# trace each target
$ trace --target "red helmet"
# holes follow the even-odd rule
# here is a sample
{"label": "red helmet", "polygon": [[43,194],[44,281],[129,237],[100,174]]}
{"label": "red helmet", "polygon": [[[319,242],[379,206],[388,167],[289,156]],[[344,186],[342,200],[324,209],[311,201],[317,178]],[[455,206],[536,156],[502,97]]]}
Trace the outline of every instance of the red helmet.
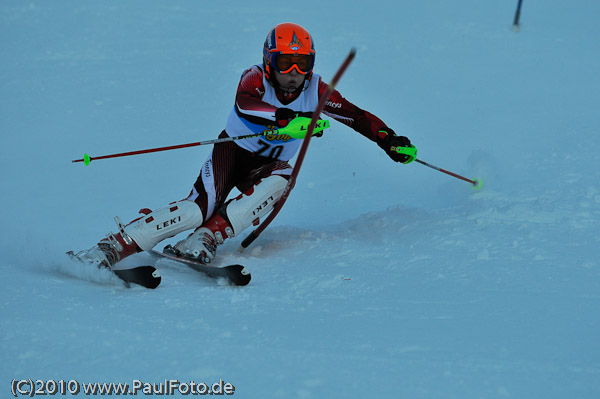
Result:
{"label": "red helmet", "polygon": [[301,74],[306,75],[309,80],[312,75],[312,70],[314,65],[316,52],[314,48],[314,43],[311,36],[306,29],[299,25],[294,23],[281,23],[273,28],[268,34],[264,44],[263,53],[263,64],[266,76],[269,80],[271,77],[271,70],[273,69],[281,73],[287,73],[294,69]]}

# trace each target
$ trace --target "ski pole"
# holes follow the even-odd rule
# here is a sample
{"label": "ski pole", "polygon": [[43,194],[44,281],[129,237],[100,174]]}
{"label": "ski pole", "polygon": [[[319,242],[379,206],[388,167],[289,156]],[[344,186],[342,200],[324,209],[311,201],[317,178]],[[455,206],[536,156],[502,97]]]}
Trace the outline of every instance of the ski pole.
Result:
{"label": "ski pole", "polygon": [[[268,129],[259,133],[232,137],[228,137],[190,143],[170,146],[147,149],[121,153],[92,157],[87,153],[80,159],[72,160],[72,163],[82,162],[86,165],[90,164],[92,160],[96,160],[129,156],[157,152],[206,145],[214,144],[232,141],[252,138],[273,135],[288,135],[295,139],[300,139],[304,138],[308,130],[311,119],[306,117],[296,117],[285,127],[274,129]],[[315,128],[314,133],[320,132],[329,127],[329,120],[318,120]]]}
{"label": "ski pole", "polygon": [[514,30],[518,30],[519,28],[519,21],[521,12],[522,0],[518,0],[517,8],[515,14],[513,22],[513,28]]}
{"label": "ski pole", "polygon": [[481,188],[481,181],[477,179],[469,179],[465,177],[449,171],[433,165],[419,159],[415,159],[415,161],[421,164],[441,172],[462,180],[468,182],[472,184],[474,188],[478,189]]}
{"label": "ski pole", "polygon": [[396,151],[397,153],[406,155],[407,160],[403,162],[405,165],[414,161],[441,172],[457,178],[470,183],[476,188],[481,188],[481,182],[476,179],[472,180],[457,174],[433,165],[423,161],[417,158],[417,148],[413,145],[408,146],[403,146],[391,147],[392,151]]}

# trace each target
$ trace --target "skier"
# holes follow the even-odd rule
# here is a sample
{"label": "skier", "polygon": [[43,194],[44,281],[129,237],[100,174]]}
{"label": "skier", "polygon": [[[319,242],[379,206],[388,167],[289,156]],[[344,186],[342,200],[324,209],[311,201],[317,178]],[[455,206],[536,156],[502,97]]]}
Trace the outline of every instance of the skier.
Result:
{"label": "skier", "polygon": [[[110,233],[91,249],[81,251],[75,255],[80,260],[108,267],[135,253],[150,250],[160,242],[187,230],[195,229],[189,236],[176,244],[171,250],[175,255],[207,264],[215,257],[217,246],[227,239],[238,235],[252,224],[256,224],[270,212],[282,194],[293,168],[288,162],[301,146],[301,141],[279,134],[216,144],[202,168],[189,196],[154,211],[144,209],[139,212],[144,215],[124,226],[120,222],[118,233]],[[285,127],[294,117],[311,115],[328,86],[313,70],[316,54],[313,39],[306,29],[296,23],[281,23],[270,31],[264,43],[262,65],[254,65],[243,72],[238,87],[233,108],[219,137],[230,137],[257,133],[276,127]],[[412,147],[410,139],[398,135],[376,116],[356,106],[334,91],[327,102],[322,113],[347,125],[377,144],[396,162],[409,163],[414,157],[396,152],[396,147]],[[231,200],[226,200],[233,188],[237,188],[242,194]]]}

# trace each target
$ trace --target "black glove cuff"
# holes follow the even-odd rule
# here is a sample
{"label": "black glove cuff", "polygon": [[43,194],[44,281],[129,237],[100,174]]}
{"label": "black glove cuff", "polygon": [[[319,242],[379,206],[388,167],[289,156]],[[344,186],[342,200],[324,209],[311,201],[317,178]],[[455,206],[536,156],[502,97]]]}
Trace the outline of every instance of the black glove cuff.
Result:
{"label": "black glove cuff", "polygon": [[389,144],[391,139],[396,136],[396,135],[393,129],[386,127],[384,127],[379,130],[377,134],[377,139],[376,141],[379,147],[385,150],[389,149]]}
{"label": "black glove cuff", "polygon": [[275,120],[278,127],[283,127],[287,126],[288,122],[296,116],[296,112],[291,109],[287,108],[278,108],[275,112]]}

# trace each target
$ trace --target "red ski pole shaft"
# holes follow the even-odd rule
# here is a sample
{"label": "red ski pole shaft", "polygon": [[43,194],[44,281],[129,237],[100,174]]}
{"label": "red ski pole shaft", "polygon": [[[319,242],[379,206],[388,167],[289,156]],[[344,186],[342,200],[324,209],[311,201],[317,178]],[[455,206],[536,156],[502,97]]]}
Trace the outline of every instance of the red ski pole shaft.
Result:
{"label": "red ski pole shaft", "polygon": [[275,131],[266,131],[261,133],[232,137],[228,137],[197,142],[170,146],[147,149],[135,151],[114,154],[92,157],[87,154],[81,159],[72,160],[73,163],[80,162],[84,162],[87,166],[92,160],[96,160],[129,156],[164,151],[179,149],[183,148],[213,144],[237,140],[263,136],[271,133]]}
{"label": "red ski pole shaft", "polygon": [[436,170],[454,177],[467,182],[471,183],[472,185],[477,187],[479,183],[477,179],[469,179],[465,177],[447,170],[441,168],[428,163],[423,161],[419,159],[416,159],[415,161],[426,166]]}
{"label": "red ski pole shaft", "polygon": [[128,152],[98,156],[91,157],[73,160],[72,163],[81,162],[91,162],[92,160],[96,160],[113,158],[130,156],[134,155],[145,154],[155,152],[165,151],[195,146],[202,145],[202,143],[195,142],[197,143],[191,143],[171,146],[155,148],[148,149]]}

